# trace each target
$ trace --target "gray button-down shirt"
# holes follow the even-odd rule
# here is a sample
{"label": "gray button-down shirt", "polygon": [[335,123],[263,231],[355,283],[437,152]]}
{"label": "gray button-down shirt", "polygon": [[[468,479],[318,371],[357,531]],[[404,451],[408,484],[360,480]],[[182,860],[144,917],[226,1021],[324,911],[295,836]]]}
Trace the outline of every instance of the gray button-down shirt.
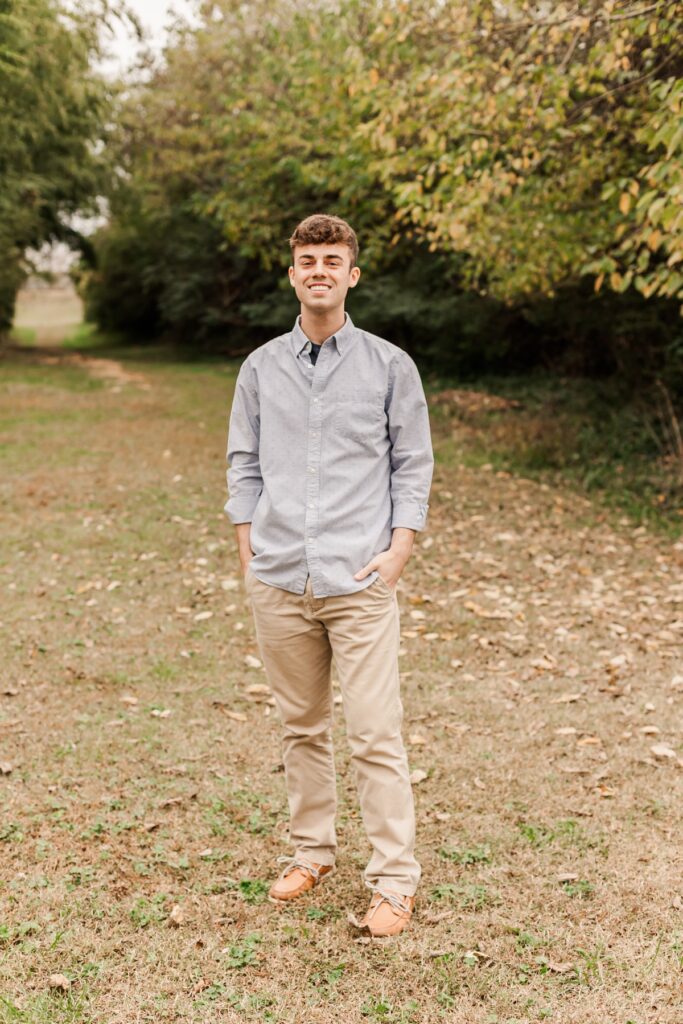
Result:
{"label": "gray button-down shirt", "polygon": [[361,581],[352,578],[367,562],[390,546],[393,527],[405,527],[418,531],[425,528],[433,464],[427,404],[417,368],[408,354],[393,344],[356,328],[347,314],[345,325],[323,344],[314,367],[310,359],[311,344],[296,321],[293,331],[271,340],[253,351],[242,364],[237,378],[229,426],[227,479],[230,497],[224,508],[233,524],[251,522],[252,572],[262,582],[302,595],[309,574],[315,598],[348,594],[369,586],[379,575],[374,571]]}

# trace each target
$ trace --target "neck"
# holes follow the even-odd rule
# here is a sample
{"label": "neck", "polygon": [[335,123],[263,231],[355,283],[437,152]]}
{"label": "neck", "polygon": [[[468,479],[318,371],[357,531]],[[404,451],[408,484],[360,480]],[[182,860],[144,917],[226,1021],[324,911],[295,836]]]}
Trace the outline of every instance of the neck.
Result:
{"label": "neck", "polygon": [[316,344],[321,344],[344,326],[345,320],[344,308],[333,310],[317,314],[303,307],[301,311],[301,328],[308,339]]}

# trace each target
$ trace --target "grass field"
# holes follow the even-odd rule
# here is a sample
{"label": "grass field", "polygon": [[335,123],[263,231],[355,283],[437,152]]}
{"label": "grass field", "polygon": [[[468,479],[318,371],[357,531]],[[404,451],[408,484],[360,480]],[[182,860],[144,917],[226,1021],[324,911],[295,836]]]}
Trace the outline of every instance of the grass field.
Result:
{"label": "grass field", "polygon": [[360,875],[368,856],[338,704],[336,722],[340,846],[336,876],[296,905],[278,909],[264,899],[279,855],[289,851],[278,723],[261,668],[232,533],[223,513],[225,436],[236,363],[188,364],[123,353],[107,359],[14,348],[1,361],[2,651],[0,698],[0,1023],[5,1024],[160,1024],[377,1022],[473,1024],[681,1024],[683,1014],[683,854],[681,846],[683,759],[683,541],[615,517],[577,493],[461,458],[444,410],[434,416],[437,463],[428,527],[399,585],[405,734],[411,767],[427,774],[415,787],[422,880],[413,926],[400,939],[369,943],[350,929],[347,913],[362,914],[368,899]]}

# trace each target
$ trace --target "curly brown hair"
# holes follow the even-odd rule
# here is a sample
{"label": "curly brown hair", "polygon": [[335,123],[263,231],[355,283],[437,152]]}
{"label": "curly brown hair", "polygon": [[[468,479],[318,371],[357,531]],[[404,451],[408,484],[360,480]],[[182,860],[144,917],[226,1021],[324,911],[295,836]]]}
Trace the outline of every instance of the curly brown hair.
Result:
{"label": "curly brown hair", "polygon": [[293,253],[296,246],[324,244],[346,244],[351,252],[351,267],[355,266],[358,257],[359,249],[357,237],[354,231],[347,222],[337,216],[324,214],[313,214],[299,223],[289,240],[290,247]]}

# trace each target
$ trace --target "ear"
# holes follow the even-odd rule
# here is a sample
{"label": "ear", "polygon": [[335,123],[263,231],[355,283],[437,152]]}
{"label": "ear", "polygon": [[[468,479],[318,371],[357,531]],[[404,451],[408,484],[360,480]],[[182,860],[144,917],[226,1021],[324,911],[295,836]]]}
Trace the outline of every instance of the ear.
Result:
{"label": "ear", "polygon": [[294,269],[291,265],[288,269],[288,273],[290,284],[293,288],[295,286],[294,271]]}
{"label": "ear", "polygon": [[361,275],[361,271],[358,266],[354,266],[350,271],[349,282],[349,287],[354,288],[357,284],[359,280]]}

